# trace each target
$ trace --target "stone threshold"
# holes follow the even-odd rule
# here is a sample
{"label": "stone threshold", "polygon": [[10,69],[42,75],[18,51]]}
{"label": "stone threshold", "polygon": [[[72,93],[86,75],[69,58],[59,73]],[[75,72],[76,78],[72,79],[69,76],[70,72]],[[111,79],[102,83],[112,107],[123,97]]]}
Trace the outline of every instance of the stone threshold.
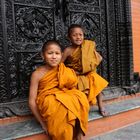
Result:
{"label": "stone threshold", "polygon": [[135,123],[134,122],[130,124],[125,126],[126,127],[122,127],[118,129],[115,129],[115,130],[101,135],[93,138],[89,138],[86,140],[140,140],[140,121]]}
{"label": "stone threshold", "polygon": [[[88,125],[88,130],[85,137],[84,136],[84,140],[119,140],[123,140],[119,138],[117,139],[113,136],[117,135],[117,137],[125,137],[124,135],[125,133],[127,137],[129,134],[129,139],[126,140],[132,140],[134,138],[136,140],[134,134],[140,131],[140,129],[137,130],[139,131],[134,132],[135,128],[134,126],[138,124],[139,129],[140,127],[140,108],[136,108],[138,109],[135,109],[120,113],[109,117],[98,119],[94,121],[90,121]],[[112,139],[106,139],[110,137]],[[130,129],[132,128],[133,128],[131,132]],[[121,132],[120,134],[118,133]],[[139,132],[138,134],[140,134]]]}
{"label": "stone threshold", "polygon": [[[105,110],[109,112],[110,114],[110,116],[115,115],[119,113],[125,112],[131,110],[135,109],[140,108],[140,96],[137,96],[137,99],[136,96],[133,95],[130,99],[129,95],[125,100],[121,100],[121,99],[115,102],[109,101],[104,105]],[[89,121],[91,121],[97,119],[103,118],[99,113],[98,108],[97,106],[93,106],[93,108],[92,106],[89,114]]]}
{"label": "stone threshold", "polygon": [[[29,136],[36,135],[44,133],[39,124],[35,119],[31,118],[23,121],[19,121],[14,123],[2,125],[0,127],[0,139],[3,140],[11,140],[18,139]],[[118,114],[132,110],[140,108],[140,96],[133,96],[135,97],[128,98],[124,100],[120,100],[115,102],[109,101],[105,103],[105,107],[107,111],[109,111],[111,116],[104,118],[98,113],[98,109],[97,106],[92,107],[90,112],[89,115],[89,126],[91,121],[91,124],[93,121],[93,126],[95,122],[99,120],[103,120],[117,115]],[[92,129],[95,130],[95,128]]]}

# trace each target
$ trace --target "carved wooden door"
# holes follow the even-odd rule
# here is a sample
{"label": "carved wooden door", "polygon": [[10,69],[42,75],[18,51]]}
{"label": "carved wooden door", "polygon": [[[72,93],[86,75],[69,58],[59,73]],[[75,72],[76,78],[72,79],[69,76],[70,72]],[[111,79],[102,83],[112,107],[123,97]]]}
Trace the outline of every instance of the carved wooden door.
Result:
{"label": "carved wooden door", "polygon": [[[67,31],[68,27],[71,23],[75,23],[82,24],[85,28],[85,33],[86,38],[90,39],[95,40],[97,45],[97,49],[103,57],[103,61],[100,67],[99,71],[101,75],[105,78],[109,80],[111,86],[115,86],[125,84],[127,79],[129,80],[132,74],[131,65],[126,69],[127,73],[125,77],[121,74],[123,66],[119,67],[122,59],[122,55],[120,53],[120,43],[124,37],[122,33],[122,38],[118,38],[121,34],[119,31],[120,26],[125,29],[127,27],[126,24],[121,24],[125,22],[120,23],[119,19],[122,19],[123,15],[119,17],[118,12],[123,10],[118,10],[120,6],[124,7],[129,8],[125,4],[129,2],[123,3],[123,0],[116,1],[116,0],[58,0],[0,0],[0,11],[1,9],[0,18],[0,83],[0,117],[4,117],[14,115],[12,114],[19,115],[26,114],[28,111],[27,104],[26,100],[28,96],[28,91],[30,75],[33,70],[37,65],[41,63],[41,59],[39,53],[43,42],[50,39],[58,39],[64,46],[68,43],[67,38]],[[124,64],[128,63],[130,64],[128,60],[123,60]],[[129,52],[132,49],[127,49]],[[129,35],[125,38],[129,38]]]}

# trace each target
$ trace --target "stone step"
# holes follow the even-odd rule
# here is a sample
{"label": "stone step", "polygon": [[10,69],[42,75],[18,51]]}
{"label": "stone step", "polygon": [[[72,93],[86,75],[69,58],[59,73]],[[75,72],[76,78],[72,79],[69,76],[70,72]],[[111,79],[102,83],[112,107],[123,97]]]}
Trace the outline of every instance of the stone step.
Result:
{"label": "stone step", "polygon": [[112,132],[103,134],[97,137],[92,138],[88,138],[88,140],[140,140],[140,122],[139,122],[132,124],[128,126],[121,128],[117,130],[113,131]]}
{"label": "stone step", "polygon": [[[7,125],[0,126],[0,140],[15,140],[13,139],[23,140],[23,138],[26,140],[27,140],[29,136],[36,136],[40,135],[44,136],[43,131],[40,126],[39,123],[37,123],[35,119],[30,119],[25,121],[19,122],[18,122]],[[140,107],[140,97],[136,97],[138,98],[134,98],[121,101],[108,103],[105,104],[105,109],[109,111],[111,116],[110,117],[102,118],[102,117],[98,112],[98,108],[96,107],[92,107],[90,112],[89,115],[89,125],[94,126],[94,125],[96,121],[97,122],[100,120],[105,120],[110,118],[114,116],[114,115],[117,116],[117,114],[120,114],[124,112],[124,113],[129,111],[139,109]],[[89,138],[86,138],[91,135],[92,136],[94,135],[92,134],[88,134],[86,135],[88,136],[84,138],[87,139]],[[93,131],[94,130],[96,129],[93,127]],[[44,139],[44,140],[46,139],[46,135]]]}
{"label": "stone step", "polygon": [[[136,109],[140,107],[140,97],[135,98],[127,99],[126,100],[110,103],[106,103],[105,106],[105,110],[109,112],[111,116],[119,113],[128,111],[134,109]],[[89,114],[89,121],[101,118],[103,117],[99,114],[98,108],[97,106],[93,106],[93,108],[92,106]]]}
{"label": "stone step", "polygon": [[[91,121],[88,124],[88,130],[85,137],[84,136],[84,140],[89,140],[93,139],[98,140],[105,140],[100,138],[102,138],[106,135],[109,134],[107,135],[112,135],[112,132],[114,132],[122,129],[128,126],[130,126],[140,122],[140,108],[136,108],[138,109],[133,109],[128,111],[113,115],[109,117],[99,119]],[[136,140],[132,138],[132,136],[130,140]],[[108,140],[115,140],[113,139],[105,139]],[[128,133],[132,133],[130,132],[128,131]],[[123,139],[119,139],[117,140],[121,140]],[[139,131],[140,133],[140,128]],[[128,140],[127,138],[126,140]]]}

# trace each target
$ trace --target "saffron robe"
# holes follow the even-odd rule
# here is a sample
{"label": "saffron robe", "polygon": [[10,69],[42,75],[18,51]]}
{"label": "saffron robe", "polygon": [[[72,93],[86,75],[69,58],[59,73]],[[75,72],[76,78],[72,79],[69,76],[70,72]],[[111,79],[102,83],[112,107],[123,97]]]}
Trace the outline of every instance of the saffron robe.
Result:
{"label": "saffron robe", "polygon": [[67,58],[65,62],[66,66],[67,66],[73,69],[78,72],[80,73],[78,75],[77,73],[78,79],[78,89],[87,94],[88,102],[89,100],[90,105],[96,104],[96,97],[108,84],[108,82],[98,74],[97,75],[96,69],[97,67],[100,63],[102,59],[102,58],[98,52],[96,50],[95,46],[95,42],[93,41],[88,40],[84,40],[83,44],[75,49],[75,51]]}
{"label": "saffron robe", "polygon": [[53,140],[72,140],[73,138],[73,129],[75,125],[77,119],[79,120],[81,129],[85,135],[85,133],[87,128],[88,119],[89,105],[87,98],[84,93],[76,89],[77,83],[78,81],[75,73],[74,70],[65,67],[65,66],[62,62],[58,67],[51,70],[46,73],[39,82],[37,99],[36,100],[37,105],[41,115],[46,123],[48,132],[52,139]]}

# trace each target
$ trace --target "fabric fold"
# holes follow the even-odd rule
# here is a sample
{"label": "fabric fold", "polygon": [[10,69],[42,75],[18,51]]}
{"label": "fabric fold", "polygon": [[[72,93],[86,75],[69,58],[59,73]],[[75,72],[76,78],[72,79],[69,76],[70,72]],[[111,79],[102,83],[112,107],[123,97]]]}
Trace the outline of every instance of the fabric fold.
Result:
{"label": "fabric fold", "polygon": [[95,46],[95,42],[90,40],[84,40],[83,44],[75,49],[75,50],[67,59],[65,63],[66,65],[67,66],[73,69],[79,73],[78,75],[77,73],[78,81],[78,89],[86,94],[88,98],[90,105],[96,104],[96,97],[108,84],[108,82],[96,72],[97,67],[100,63],[102,59],[101,55],[97,52]]}
{"label": "fabric fold", "polygon": [[84,134],[85,134],[87,128],[88,118],[89,104],[87,99],[85,95],[80,91],[76,89],[77,83],[78,81],[74,71],[69,68],[66,68],[64,64],[62,63],[61,63],[58,68],[54,68],[54,69],[45,74],[39,82],[39,87],[38,94],[36,102],[38,106],[41,115],[46,123],[48,131],[52,138],[52,140],[72,140],[73,127],[75,126],[76,120],[77,119],[79,120],[81,128]]}

